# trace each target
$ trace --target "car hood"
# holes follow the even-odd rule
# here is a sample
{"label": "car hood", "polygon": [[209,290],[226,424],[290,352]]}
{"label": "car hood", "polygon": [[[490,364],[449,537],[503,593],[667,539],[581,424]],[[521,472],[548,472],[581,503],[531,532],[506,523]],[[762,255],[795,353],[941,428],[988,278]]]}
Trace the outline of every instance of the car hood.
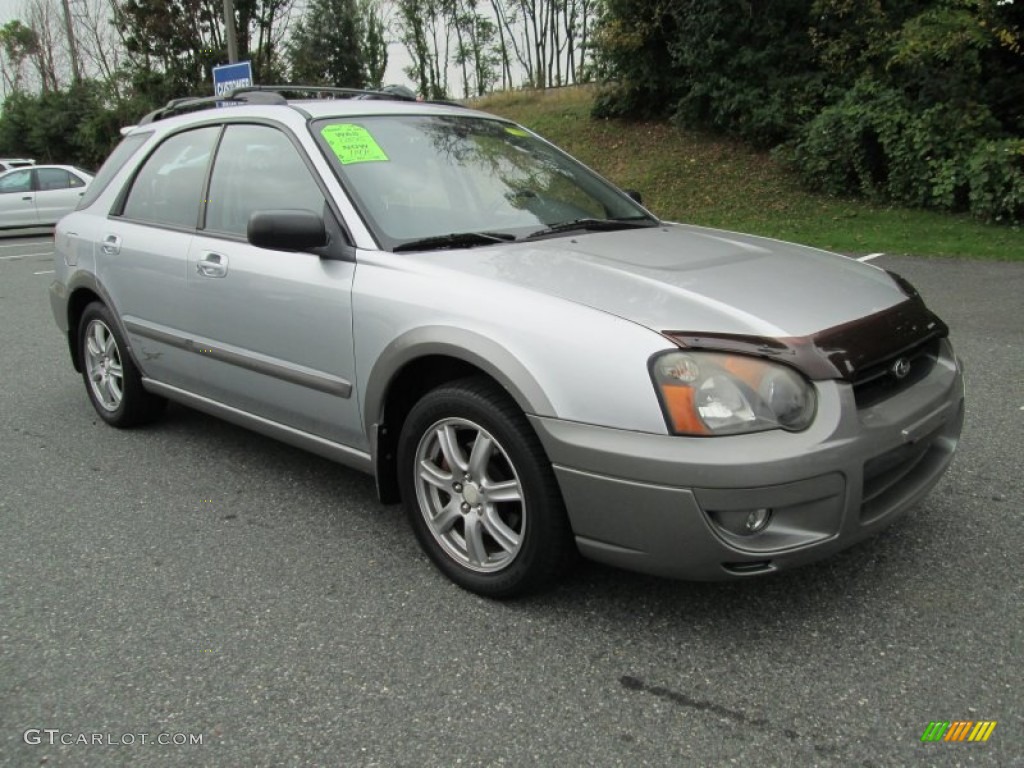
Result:
{"label": "car hood", "polygon": [[883,270],[824,251],[773,240],[686,225],[668,224],[654,228],[583,234],[484,248],[423,253],[421,257],[460,272],[519,285],[628,319],[658,332],[667,330],[779,337],[806,336],[886,309],[907,300],[907,296]]}

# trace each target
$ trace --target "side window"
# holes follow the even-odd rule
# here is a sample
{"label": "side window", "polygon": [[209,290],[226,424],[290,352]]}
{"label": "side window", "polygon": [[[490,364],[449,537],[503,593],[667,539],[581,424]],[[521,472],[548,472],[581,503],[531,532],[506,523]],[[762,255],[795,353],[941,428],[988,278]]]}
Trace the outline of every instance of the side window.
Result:
{"label": "side window", "polygon": [[82,178],[77,175],[73,173],[69,173],[69,186],[73,188],[85,187],[85,182]]}
{"label": "side window", "polygon": [[210,231],[245,236],[250,215],[255,211],[273,209],[305,209],[321,215],[325,200],[299,152],[284,133],[269,126],[239,124],[228,126],[218,149],[212,174],[206,213],[205,228]]}
{"label": "side window", "polygon": [[72,185],[71,182],[72,176],[66,171],[62,169],[50,168],[36,170],[38,191],[45,191],[67,189]]}
{"label": "side window", "polygon": [[0,194],[9,193],[27,192],[31,191],[31,171],[26,170],[20,171],[12,172],[0,178]]}
{"label": "side window", "polygon": [[209,126],[174,135],[162,143],[148,158],[135,178],[126,200],[122,214],[126,218],[167,225],[192,228],[196,226],[208,161],[219,130],[219,126]]}
{"label": "side window", "polygon": [[103,164],[96,174],[94,179],[77,206],[78,210],[88,207],[103,193],[114,177],[141,146],[152,136],[152,132],[145,132],[141,133],[133,133],[122,140]]}

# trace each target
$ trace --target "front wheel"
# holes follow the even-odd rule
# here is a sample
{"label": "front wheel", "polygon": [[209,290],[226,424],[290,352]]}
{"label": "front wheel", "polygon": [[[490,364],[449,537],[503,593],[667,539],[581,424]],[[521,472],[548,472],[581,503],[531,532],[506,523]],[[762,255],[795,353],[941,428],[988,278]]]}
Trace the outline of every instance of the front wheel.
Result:
{"label": "front wheel", "polygon": [[497,386],[484,379],[469,379],[441,386],[424,396],[413,408],[403,426],[399,442],[400,486],[411,524],[423,549],[446,575],[462,587],[487,597],[510,597],[536,590],[551,580],[573,556],[572,537],[553,471],[533,430],[519,409]]}

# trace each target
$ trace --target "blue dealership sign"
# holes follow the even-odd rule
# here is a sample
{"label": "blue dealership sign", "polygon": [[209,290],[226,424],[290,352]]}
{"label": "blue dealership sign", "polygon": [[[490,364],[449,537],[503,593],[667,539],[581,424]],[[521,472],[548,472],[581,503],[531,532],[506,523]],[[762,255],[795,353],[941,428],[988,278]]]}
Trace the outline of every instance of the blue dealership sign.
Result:
{"label": "blue dealership sign", "polygon": [[213,77],[214,92],[216,96],[223,96],[237,88],[254,85],[252,73],[251,62],[245,61],[214,67],[212,71]]}

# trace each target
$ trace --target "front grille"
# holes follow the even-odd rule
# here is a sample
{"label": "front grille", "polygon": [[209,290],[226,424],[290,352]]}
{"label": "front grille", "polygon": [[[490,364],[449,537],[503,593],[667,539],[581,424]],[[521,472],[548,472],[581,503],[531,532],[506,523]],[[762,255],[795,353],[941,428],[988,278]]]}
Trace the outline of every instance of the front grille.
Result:
{"label": "front grille", "polygon": [[[904,390],[925,378],[932,370],[939,356],[941,340],[937,338],[930,338],[911,347],[900,351],[858,370],[852,382],[857,408],[865,408]],[[900,359],[906,360],[909,365],[909,372],[902,378],[896,377],[893,368]]]}

